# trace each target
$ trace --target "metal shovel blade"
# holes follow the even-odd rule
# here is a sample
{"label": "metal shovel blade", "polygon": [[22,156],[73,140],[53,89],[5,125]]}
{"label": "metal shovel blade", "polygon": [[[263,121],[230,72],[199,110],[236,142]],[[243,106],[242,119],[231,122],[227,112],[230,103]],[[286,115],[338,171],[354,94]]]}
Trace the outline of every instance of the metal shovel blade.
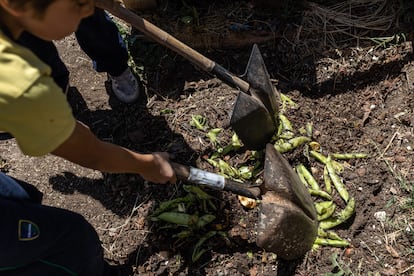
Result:
{"label": "metal shovel blade", "polygon": [[252,149],[263,149],[264,144],[268,143],[275,132],[276,128],[270,115],[263,103],[257,99],[245,93],[241,92],[238,95],[234,105],[230,121],[230,125],[246,147]]}
{"label": "metal shovel blade", "polygon": [[271,82],[262,56],[256,43],[253,47],[246,70],[246,75],[249,86],[247,93],[240,93],[237,98],[230,121],[230,125],[244,143],[246,147],[254,149],[263,149],[270,140],[277,128],[278,119],[276,120],[278,112],[278,96]]}
{"label": "metal shovel blade", "polygon": [[246,70],[247,81],[250,85],[249,93],[260,100],[264,105],[268,111],[276,127],[277,127],[277,122],[276,117],[278,113],[278,96],[277,92],[275,88],[272,84],[266,67],[258,46],[254,44],[248,63]]}
{"label": "metal shovel blade", "polygon": [[317,218],[316,212],[311,195],[305,186],[301,181],[298,176],[292,168],[288,161],[284,158],[282,154],[277,151],[273,145],[269,143],[266,146],[264,170],[264,183],[266,191],[273,191],[292,202],[294,204],[298,206],[309,218],[313,219]]}
{"label": "metal shovel blade", "polygon": [[312,247],[317,235],[317,222],[311,219],[296,205],[272,191],[268,191],[262,198],[258,218],[256,244],[260,247],[270,252],[276,253],[279,258],[286,260],[292,260],[297,259],[305,255]]}
{"label": "metal shovel blade", "polygon": [[272,144],[267,144],[265,161],[264,174],[265,193],[262,197],[258,219],[256,244],[261,247],[269,251],[274,252],[280,257],[287,260],[295,259],[304,255],[312,246],[317,235],[317,230],[318,224],[316,211],[310,194],[302,183],[285,158],[276,150]]}

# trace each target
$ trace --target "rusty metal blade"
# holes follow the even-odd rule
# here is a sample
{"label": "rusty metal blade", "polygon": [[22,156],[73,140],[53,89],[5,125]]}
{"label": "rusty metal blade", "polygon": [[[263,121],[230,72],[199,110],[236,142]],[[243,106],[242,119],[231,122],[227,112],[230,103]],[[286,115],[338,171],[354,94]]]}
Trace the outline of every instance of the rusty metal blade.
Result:
{"label": "rusty metal blade", "polygon": [[233,129],[248,148],[257,149],[263,149],[274,134],[278,125],[277,114],[278,116],[278,99],[277,92],[270,80],[268,73],[258,46],[254,44],[246,70],[246,76],[250,87],[246,93],[240,93],[237,98],[234,107],[230,123]]}
{"label": "rusty metal blade", "polygon": [[275,88],[272,84],[266,67],[258,46],[254,43],[246,69],[246,74],[247,80],[250,85],[249,93],[253,96],[259,99],[264,105],[268,111],[272,118],[272,120],[276,128],[278,120],[276,120],[278,112],[278,96],[277,92]]}
{"label": "rusty metal blade", "polygon": [[264,172],[264,187],[265,193],[262,197],[262,202],[260,206],[259,219],[257,226],[257,235],[256,244],[270,251],[277,253],[279,257],[288,260],[296,259],[304,255],[312,246],[317,234],[318,223],[316,211],[310,194],[302,183],[285,158],[276,150],[272,144],[267,144],[266,149]]}
{"label": "rusty metal blade", "polygon": [[269,113],[263,103],[251,96],[245,93],[239,93],[235,102],[230,120],[230,124],[245,146],[251,149],[263,149],[264,145],[269,142],[276,129],[272,119]]}
{"label": "rusty metal blade", "polygon": [[317,229],[318,225],[317,221],[311,219],[295,204],[273,191],[267,191],[262,197],[261,203],[259,206],[259,215],[256,230],[257,231],[256,244],[268,251],[276,253],[279,258],[286,260],[293,260],[301,257],[307,253],[311,248],[317,235]]}
{"label": "rusty metal blade", "polygon": [[295,204],[311,219],[317,219],[316,211],[310,194],[307,189],[300,180],[298,176],[293,170],[291,166],[283,156],[276,150],[272,144],[267,144],[266,149],[264,169],[264,177],[265,189],[273,191]]}

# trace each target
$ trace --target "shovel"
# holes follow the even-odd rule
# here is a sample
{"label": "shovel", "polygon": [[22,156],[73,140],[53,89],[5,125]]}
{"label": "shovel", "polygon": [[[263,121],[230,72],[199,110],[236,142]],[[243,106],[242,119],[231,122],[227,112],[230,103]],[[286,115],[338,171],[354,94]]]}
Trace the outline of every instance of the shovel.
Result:
{"label": "shovel", "polygon": [[238,94],[233,110],[230,121],[231,126],[247,148],[256,149],[263,149],[267,142],[271,139],[277,128],[278,120],[276,120],[278,101],[277,92],[271,83],[268,73],[261,55],[258,46],[254,44],[246,70],[247,82],[239,78],[231,73],[223,67],[186,45],[133,12],[123,7],[114,0],[96,0],[96,6],[106,10],[121,19],[129,23],[138,30],[148,37],[172,50],[185,58],[201,69],[207,72],[215,75],[230,86],[240,89],[243,92]]}
{"label": "shovel", "polygon": [[261,203],[259,209],[258,221],[256,227],[257,234],[256,239],[256,244],[268,251],[276,253],[281,259],[290,260],[296,259],[304,255],[307,251],[311,249],[317,234],[318,220],[311,196],[296,174],[294,173],[289,164],[274,147],[272,144],[267,144],[266,149],[264,171],[264,182],[260,187],[250,183],[242,183],[227,179],[220,175],[175,163],[172,164],[178,178],[194,184],[207,186],[207,187],[220,190],[226,190],[236,194],[258,199],[261,198]]}
{"label": "shovel", "polygon": [[264,173],[264,184],[259,187],[252,185],[246,185],[225,179],[216,174],[208,173],[173,163],[178,178],[197,184],[205,185],[213,188],[231,191],[238,194],[254,198],[262,197],[257,226],[257,235],[256,244],[269,251],[277,253],[283,259],[290,260],[298,258],[307,252],[312,246],[317,234],[317,224],[316,213],[311,196],[283,156],[274,149],[273,145],[267,144],[277,129],[277,92],[272,85],[262,57],[256,44],[250,56],[246,71],[247,82],[235,76],[224,68],[197,52],[131,11],[123,7],[112,0],[96,0],[96,6],[106,10],[129,23],[134,27],[155,41],[171,49],[205,71],[214,74],[226,83],[241,90],[237,97],[230,121],[232,127],[247,148],[262,149],[266,146],[266,153]]}

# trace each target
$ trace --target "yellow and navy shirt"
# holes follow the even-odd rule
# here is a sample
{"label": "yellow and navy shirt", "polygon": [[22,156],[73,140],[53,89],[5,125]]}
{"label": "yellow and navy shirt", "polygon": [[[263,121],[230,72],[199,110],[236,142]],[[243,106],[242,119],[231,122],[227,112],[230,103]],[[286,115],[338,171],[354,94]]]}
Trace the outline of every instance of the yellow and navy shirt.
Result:
{"label": "yellow and navy shirt", "polygon": [[51,152],[69,138],[75,127],[76,122],[71,109],[60,87],[54,81],[51,77],[51,71],[50,67],[39,59],[28,49],[17,44],[7,36],[0,29],[0,130],[8,132],[14,136],[22,152],[25,154],[33,156],[40,156]]}

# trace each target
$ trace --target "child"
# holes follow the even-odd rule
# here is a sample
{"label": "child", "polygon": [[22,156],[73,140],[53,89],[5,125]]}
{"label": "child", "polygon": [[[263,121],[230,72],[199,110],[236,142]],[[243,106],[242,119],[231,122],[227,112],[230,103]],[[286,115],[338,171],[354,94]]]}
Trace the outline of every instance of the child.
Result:
{"label": "child", "polygon": [[[117,27],[103,9],[96,8],[94,14],[82,20],[75,34],[79,44],[86,54],[92,59],[95,70],[99,72],[107,72],[108,78],[111,82],[111,87],[114,94],[121,102],[130,103],[137,101],[140,95],[140,89],[139,82],[133,74],[128,66],[129,55],[125,44],[119,32]],[[52,70],[52,77],[59,86],[66,92],[69,86],[69,72],[66,66],[61,59],[57,50],[53,42],[41,39],[28,32],[23,32],[18,39],[18,43],[28,48],[40,58],[44,62],[50,66]]]}
{"label": "child", "polygon": [[[96,138],[88,127],[75,119],[61,89],[51,77],[51,69],[28,49],[18,44],[16,40],[26,31],[41,39],[48,41],[61,39],[77,30],[80,21],[94,13],[94,0],[0,0],[0,131],[5,131],[13,135],[23,153],[33,156],[40,156],[50,153],[88,168],[115,173],[138,173],[146,180],[157,183],[176,183],[176,176],[169,162],[169,153],[141,154],[116,145],[104,142]],[[103,255],[98,236],[90,224],[81,216],[72,212],[39,204],[38,198],[25,184],[0,173],[0,218],[2,223],[0,229],[0,275],[3,271],[8,275],[109,275],[108,267],[103,260]]]}

